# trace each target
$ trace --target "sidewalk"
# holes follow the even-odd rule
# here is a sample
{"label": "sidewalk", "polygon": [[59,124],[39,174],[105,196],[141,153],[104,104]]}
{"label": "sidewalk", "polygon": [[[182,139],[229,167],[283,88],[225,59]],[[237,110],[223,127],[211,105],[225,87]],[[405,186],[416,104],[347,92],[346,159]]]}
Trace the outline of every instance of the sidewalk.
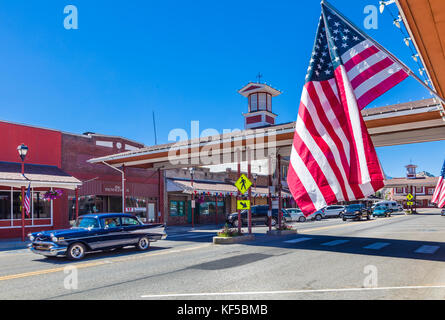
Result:
{"label": "sidewalk", "polygon": [[21,239],[6,239],[4,240],[0,240],[0,252],[3,251],[18,250],[22,249],[26,249],[28,244],[30,243],[29,241],[25,242],[22,242]]}
{"label": "sidewalk", "polygon": [[170,226],[167,225],[166,230],[168,230],[168,232],[177,233],[188,232],[194,230],[208,230],[213,231],[217,230],[218,231],[224,228],[225,224],[223,224],[217,225],[214,224],[210,225],[197,225],[193,228],[192,229],[192,225],[188,225]]}

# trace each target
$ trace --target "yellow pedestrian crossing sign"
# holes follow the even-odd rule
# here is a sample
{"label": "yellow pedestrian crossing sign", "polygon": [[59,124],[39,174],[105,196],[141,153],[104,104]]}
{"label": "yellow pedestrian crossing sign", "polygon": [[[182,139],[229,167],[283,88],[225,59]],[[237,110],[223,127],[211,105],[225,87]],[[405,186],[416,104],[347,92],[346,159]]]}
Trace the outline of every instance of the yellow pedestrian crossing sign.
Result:
{"label": "yellow pedestrian crossing sign", "polygon": [[414,202],[407,202],[408,207],[409,206],[413,206],[414,204]]}
{"label": "yellow pedestrian crossing sign", "polygon": [[239,200],[237,203],[237,209],[240,210],[250,210],[251,208],[251,202],[248,200]]}
{"label": "yellow pedestrian crossing sign", "polygon": [[410,193],[411,194],[408,194],[407,198],[409,201],[413,200],[414,196]]}
{"label": "yellow pedestrian crossing sign", "polygon": [[252,182],[243,174],[241,176],[235,184],[235,185],[237,188],[241,193],[241,194],[245,194],[250,188],[252,186]]}

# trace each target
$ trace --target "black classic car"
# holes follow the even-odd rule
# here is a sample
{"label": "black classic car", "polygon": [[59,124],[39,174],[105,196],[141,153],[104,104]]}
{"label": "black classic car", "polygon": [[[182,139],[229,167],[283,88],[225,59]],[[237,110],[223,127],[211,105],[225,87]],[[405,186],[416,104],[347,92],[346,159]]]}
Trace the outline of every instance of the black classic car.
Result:
{"label": "black classic car", "polygon": [[104,250],[110,250],[120,248],[127,246],[135,246],[140,250],[147,250],[152,242],[164,239],[168,236],[164,233],[165,226],[161,224],[145,224],[137,217],[127,214],[88,214],[78,218],[71,229],[61,230],[54,230],[29,234],[28,236],[31,242],[29,246],[30,250],[34,253],[50,257],[67,257],[74,260],[79,260],[85,257],[86,252]]}

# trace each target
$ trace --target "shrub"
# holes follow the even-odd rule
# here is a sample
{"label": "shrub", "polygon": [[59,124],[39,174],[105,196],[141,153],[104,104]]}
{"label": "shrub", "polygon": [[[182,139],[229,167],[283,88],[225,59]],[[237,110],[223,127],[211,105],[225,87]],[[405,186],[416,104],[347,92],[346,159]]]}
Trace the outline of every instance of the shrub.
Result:
{"label": "shrub", "polygon": [[226,224],[223,230],[219,232],[218,233],[218,237],[222,237],[227,238],[234,237],[243,236],[243,232],[239,233],[238,229],[233,229],[229,228],[228,224]]}

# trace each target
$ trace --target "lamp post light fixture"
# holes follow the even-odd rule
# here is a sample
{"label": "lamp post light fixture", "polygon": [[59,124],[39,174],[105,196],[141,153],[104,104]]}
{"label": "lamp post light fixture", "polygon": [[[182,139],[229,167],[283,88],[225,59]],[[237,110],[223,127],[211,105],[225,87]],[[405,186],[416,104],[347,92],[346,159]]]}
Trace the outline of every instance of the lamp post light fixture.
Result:
{"label": "lamp post light fixture", "polygon": [[[25,210],[24,206],[25,190],[25,186],[21,186],[21,210],[22,230],[22,240],[24,243],[25,239]],[[24,177],[24,165],[25,159],[28,153],[29,149],[25,144],[20,144],[22,145],[18,146],[17,150],[22,161],[21,166],[21,173]]]}
{"label": "lamp post light fixture", "polygon": [[25,144],[21,144],[21,145],[17,147],[17,150],[22,161],[23,162],[24,162],[29,150],[29,149]]}

